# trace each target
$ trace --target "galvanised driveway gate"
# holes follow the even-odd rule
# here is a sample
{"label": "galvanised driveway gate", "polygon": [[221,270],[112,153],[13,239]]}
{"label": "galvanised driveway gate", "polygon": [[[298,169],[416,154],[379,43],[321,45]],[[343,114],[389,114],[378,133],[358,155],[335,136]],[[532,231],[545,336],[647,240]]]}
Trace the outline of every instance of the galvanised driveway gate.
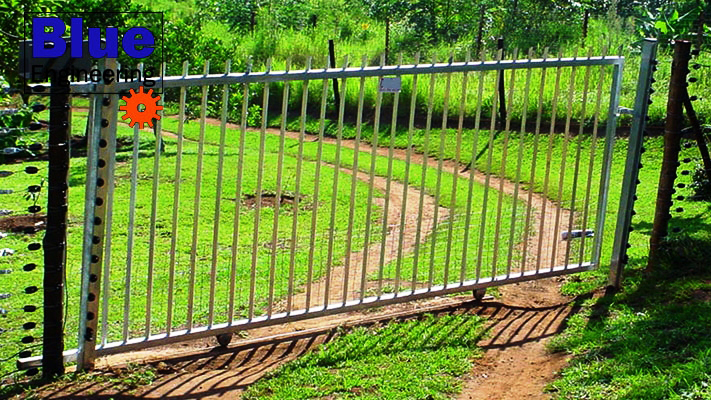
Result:
{"label": "galvanised driveway gate", "polygon": [[[95,357],[236,331],[471,290],[480,295],[488,287],[590,270],[601,265],[617,116],[620,110],[634,115],[612,262],[615,267],[623,261],[649,90],[655,43],[644,44],[635,111],[618,108],[624,58],[615,56],[561,58],[546,54],[540,59],[514,56],[512,60],[476,61],[380,66],[293,70],[233,73],[227,64],[223,73],[194,75],[167,76],[158,84],[177,95],[177,117],[162,116],[155,136],[135,125],[132,133],[118,123],[119,96],[106,93],[139,88],[137,83],[71,86],[73,93],[91,93],[90,123],[92,128],[88,152],[79,348],[65,352],[65,360],[78,360],[80,368],[92,368]],[[340,97],[335,124],[328,121],[330,79],[340,79]],[[201,90],[200,117],[191,123],[185,106],[191,89]],[[134,143],[132,156],[116,158],[117,143]],[[40,365],[42,359],[30,358],[19,362],[26,367]],[[228,115],[239,114],[240,126],[227,124]],[[221,91],[221,101],[208,101],[210,91]],[[219,123],[207,117],[208,109],[220,115]],[[270,107],[270,96],[281,100],[281,107]],[[497,114],[500,100],[506,102],[505,115]],[[343,121],[355,121],[353,129]]]}

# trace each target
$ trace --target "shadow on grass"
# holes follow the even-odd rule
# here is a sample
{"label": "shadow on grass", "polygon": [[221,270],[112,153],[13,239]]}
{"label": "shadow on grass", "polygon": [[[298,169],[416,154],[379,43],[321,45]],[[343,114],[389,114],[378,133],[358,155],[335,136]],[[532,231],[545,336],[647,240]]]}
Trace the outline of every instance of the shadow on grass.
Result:
{"label": "shadow on grass", "polygon": [[[587,297],[581,296],[571,302],[548,307],[518,307],[495,301],[481,303],[473,301],[427,314],[420,313],[399,317],[379,317],[361,327],[350,329],[337,328],[288,335],[280,339],[266,341],[252,340],[245,343],[237,342],[228,348],[218,348],[186,354],[170,355],[145,367],[156,372],[157,380],[141,388],[131,383],[137,380],[131,375],[114,368],[92,375],[70,376],[68,380],[56,382],[34,391],[39,398],[66,399],[129,399],[158,398],[179,399],[200,398],[206,396],[234,396],[266,376],[273,377],[275,368],[291,360],[299,360],[289,364],[288,369],[313,368],[338,369],[343,363],[369,359],[378,355],[394,359],[403,354],[411,354],[448,347],[475,350],[511,347],[553,336],[565,329],[565,322],[580,309]],[[345,335],[369,327],[366,335]],[[317,357],[298,358],[316,350],[320,353]],[[466,315],[485,318],[489,322],[485,327],[482,318],[459,318]],[[22,393],[28,386],[16,388],[15,393]],[[401,322],[393,326],[389,322]]]}
{"label": "shadow on grass", "polygon": [[[673,236],[665,242],[659,269],[648,273],[641,267],[626,270],[623,291],[600,298],[585,312],[576,317],[588,320],[576,320],[568,331],[554,341],[553,349],[569,351],[576,354],[562,378],[551,385],[551,389],[564,398],[597,398],[613,391],[621,398],[661,399],[676,396],[683,398],[710,398],[711,338],[707,333],[711,323],[711,238],[708,225],[699,220],[683,222],[694,236],[682,235]],[[632,265],[646,265],[646,260],[632,260]]]}

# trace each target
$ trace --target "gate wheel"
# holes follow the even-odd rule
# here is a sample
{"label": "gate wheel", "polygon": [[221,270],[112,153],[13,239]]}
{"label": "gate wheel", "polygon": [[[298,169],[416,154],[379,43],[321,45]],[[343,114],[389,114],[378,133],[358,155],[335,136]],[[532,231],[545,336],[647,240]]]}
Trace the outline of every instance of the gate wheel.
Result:
{"label": "gate wheel", "polygon": [[225,348],[228,346],[231,341],[233,337],[233,333],[225,333],[216,336],[216,339],[221,348]]}
{"label": "gate wheel", "polygon": [[477,289],[473,290],[473,295],[476,301],[482,301],[484,298],[486,294],[486,289]]}

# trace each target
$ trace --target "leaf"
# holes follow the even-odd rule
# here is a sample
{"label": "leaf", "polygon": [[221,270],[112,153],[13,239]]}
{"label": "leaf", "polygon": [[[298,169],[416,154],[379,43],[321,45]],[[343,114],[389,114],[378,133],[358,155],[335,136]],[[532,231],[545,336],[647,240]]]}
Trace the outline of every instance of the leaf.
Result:
{"label": "leaf", "polygon": [[668,33],[668,29],[667,24],[663,21],[656,21],[654,25],[654,27],[660,31],[664,34]]}
{"label": "leaf", "polygon": [[671,21],[675,21],[679,19],[679,15],[678,10],[675,9],[671,17]]}

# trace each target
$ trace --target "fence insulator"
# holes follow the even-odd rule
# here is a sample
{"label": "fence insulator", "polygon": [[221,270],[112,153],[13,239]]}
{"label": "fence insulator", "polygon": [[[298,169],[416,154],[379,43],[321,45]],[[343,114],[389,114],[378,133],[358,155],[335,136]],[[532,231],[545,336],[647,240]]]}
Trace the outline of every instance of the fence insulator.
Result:
{"label": "fence insulator", "polygon": [[34,329],[36,327],[36,323],[34,322],[25,322],[27,323],[23,324],[23,329],[28,330]]}
{"label": "fence insulator", "polygon": [[37,212],[41,211],[41,206],[34,205],[29,207],[28,208],[28,212],[33,213],[39,213]]}
{"label": "fence insulator", "polygon": [[679,183],[678,185],[677,183],[677,188],[684,188],[687,186],[683,183]]}
{"label": "fence insulator", "polygon": [[41,249],[41,244],[39,243],[30,243],[27,248],[31,251],[35,251]]}
{"label": "fence insulator", "polygon": [[694,95],[695,96],[690,96],[689,100],[691,101],[695,101],[698,100],[698,97]]}
{"label": "fence insulator", "polygon": [[684,211],[685,210],[681,207],[677,207],[675,211],[680,213]]}
{"label": "fence insulator", "polygon": [[0,275],[4,275],[11,274],[12,272],[12,270],[10,269],[4,269],[0,270]]}
{"label": "fence insulator", "polygon": [[641,147],[640,152],[641,153],[642,153],[646,152],[646,148],[645,147]]}
{"label": "fence insulator", "polygon": [[633,226],[629,226],[628,229],[631,233],[633,231],[635,230]]}
{"label": "fence insulator", "polygon": [[691,77],[687,80],[691,83],[694,83],[698,81],[699,80],[695,77]]}
{"label": "fence insulator", "polygon": [[677,196],[676,200],[681,201],[685,200],[685,196]]}
{"label": "fence insulator", "polygon": [[693,144],[689,142],[685,142],[683,146],[688,149],[689,147],[690,149],[693,145]]}
{"label": "fence insulator", "polygon": [[25,344],[29,344],[34,342],[34,337],[32,336],[26,336],[21,339],[21,342]]}
{"label": "fence insulator", "polygon": [[32,131],[34,131],[42,129],[44,127],[43,124],[37,122],[33,122],[29,124],[28,129]]}
{"label": "fence insulator", "polygon": [[676,227],[672,229],[672,232],[675,233],[679,233],[681,232],[681,228],[677,227]]}
{"label": "fence insulator", "polygon": [[688,170],[684,170],[680,173],[683,175],[689,175],[690,173],[690,171]]}
{"label": "fence insulator", "polygon": [[23,307],[23,311],[28,313],[35,312],[37,309],[37,307],[32,305],[27,305]]}
{"label": "fence insulator", "polygon": [[15,192],[11,189],[0,189],[0,194],[11,194]]}
{"label": "fence insulator", "polygon": [[37,185],[32,185],[27,188],[28,192],[33,193],[37,193],[41,191],[41,186]]}
{"label": "fence insulator", "polygon": [[32,356],[32,352],[29,350],[24,350],[20,352],[19,351],[18,356],[20,358],[27,358]]}
{"label": "fence insulator", "polygon": [[33,294],[37,292],[39,290],[37,286],[30,286],[25,288],[25,293],[28,294]]}
{"label": "fence insulator", "polygon": [[28,174],[34,174],[38,173],[39,169],[37,167],[33,166],[29,166],[25,168],[25,172]]}
{"label": "fence insulator", "polygon": [[8,177],[14,174],[14,172],[12,171],[0,171],[0,178]]}
{"label": "fence insulator", "polygon": [[23,268],[24,271],[28,272],[32,271],[36,269],[37,265],[33,263],[29,263],[31,264],[26,264]]}
{"label": "fence insulator", "polygon": [[0,293],[0,300],[3,300],[11,297],[13,295],[9,293]]}
{"label": "fence insulator", "polygon": [[691,158],[684,158],[683,161],[684,163],[688,163],[692,161]]}
{"label": "fence insulator", "polygon": [[47,109],[46,105],[45,105],[41,103],[34,103],[31,107],[32,111],[36,113],[39,112],[43,111]]}
{"label": "fence insulator", "polygon": [[701,68],[701,65],[699,64],[695,64],[691,67],[696,70],[697,70]]}
{"label": "fence insulator", "polygon": [[43,146],[41,143],[34,143],[27,147],[32,151],[37,151],[42,150]]}

